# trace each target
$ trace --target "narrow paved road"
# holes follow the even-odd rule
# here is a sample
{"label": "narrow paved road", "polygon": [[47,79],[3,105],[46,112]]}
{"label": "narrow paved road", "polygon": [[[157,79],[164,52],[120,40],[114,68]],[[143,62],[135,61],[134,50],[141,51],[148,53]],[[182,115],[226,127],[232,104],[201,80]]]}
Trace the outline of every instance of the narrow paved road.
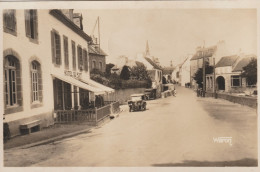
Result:
{"label": "narrow paved road", "polygon": [[[170,97],[163,99],[154,100],[148,102],[148,109],[144,112],[131,112],[125,111],[117,118],[99,128],[95,129],[90,133],[80,135],[50,144],[34,147],[27,149],[14,149],[6,150],[4,155],[5,161],[5,166],[99,166],[221,166],[256,165],[257,153],[257,115],[256,110],[243,106],[219,99],[207,98],[197,98],[195,94],[192,90],[181,87],[178,87],[177,97]],[[232,137],[232,146],[226,143],[214,143],[213,139],[218,137]]]}

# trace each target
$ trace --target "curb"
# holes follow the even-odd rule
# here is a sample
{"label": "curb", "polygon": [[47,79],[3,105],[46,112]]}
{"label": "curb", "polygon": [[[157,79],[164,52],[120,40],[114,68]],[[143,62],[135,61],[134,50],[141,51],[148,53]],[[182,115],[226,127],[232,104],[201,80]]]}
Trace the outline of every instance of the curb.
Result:
{"label": "curb", "polygon": [[53,142],[67,138],[77,135],[91,131],[94,127],[90,127],[90,128],[78,131],[75,132],[62,135],[48,139],[40,141],[33,143],[28,144],[16,147],[14,147],[9,149],[5,149],[3,150],[19,149],[26,149],[28,148],[37,146],[50,143]]}
{"label": "curb", "polygon": [[[51,138],[36,142],[24,145],[11,148],[5,149],[3,150],[19,149],[26,149],[28,148],[37,146],[46,144],[60,140],[74,136],[85,133],[90,132],[91,132],[91,130],[96,128],[99,127],[100,127],[105,124],[109,121],[111,121],[109,120],[106,122],[102,123],[98,126],[91,126],[90,128],[81,130],[79,131],[74,132],[65,134]],[[116,114],[115,115],[116,118],[119,117],[119,114],[124,111],[123,110],[119,110],[121,111]]]}

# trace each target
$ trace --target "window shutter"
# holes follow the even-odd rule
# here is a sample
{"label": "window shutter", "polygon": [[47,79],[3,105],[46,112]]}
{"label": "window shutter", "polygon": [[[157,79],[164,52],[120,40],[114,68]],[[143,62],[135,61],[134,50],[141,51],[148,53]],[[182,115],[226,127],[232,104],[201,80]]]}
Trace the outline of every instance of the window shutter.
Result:
{"label": "window shutter", "polygon": [[78,69],[80,69],[80,57],[79,46],[77,46],[77,50],[78,62]]}
{"label": "window shutter", "polygon": [[55,32],[51,31],[51,44],[52,58],[52,63],[55,63],[55,44],[54,33]]}
{"label": "window shutter", "polygon": [[30,23],[30,14],[29,10],[25,10],[25,26],[26,36],[29,37],[30,37],[31,33],[30,35],[31,32]]}
{"label": "window shutter", "polygon": [[61,53],[61,42],[60,35],[58,35],[58,49],[59,47],[57,55],[58,61],[58,63],[56,64],[61,65],[62,64]]}
{"label": "window shutter", "polygon": [[37,10],[34,10],[33,21],[34,19],[33,23],[34,25],[33,29],[34,27],[34,33],[35,39],[38,39],[38,19]]}

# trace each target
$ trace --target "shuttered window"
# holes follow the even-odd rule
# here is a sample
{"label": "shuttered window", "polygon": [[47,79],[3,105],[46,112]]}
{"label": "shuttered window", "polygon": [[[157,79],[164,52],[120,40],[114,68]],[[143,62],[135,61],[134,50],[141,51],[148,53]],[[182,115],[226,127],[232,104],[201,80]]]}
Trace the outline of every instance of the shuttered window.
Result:
{"label": "shuttered window", "polygon": [[70,42],[72,43],[72,58],[73,66],[73,70],[76,70],[76,51],[75,42],[74,41]]}
{"label": "shuttered window", "polygon": [[83,61],[82,50],[81,46],[79,46],[77,47],[78,53],[78,68],[79,70],[83,70]]}
{"label": "shuttered window", "polygon": [[65,36],[63,36],[64,44],[64,54],[65,68],[68,69],[69,69],[69,61],[68,46],[68,38]]}
{"label": "shuttered window", "polygon": [[16,12],[17,11],[13,10],[9,9],[11,10],[4,10],[3,12],[4,28],[10,30],[8,31],[16,32]]}
{"label": "shuttered window", "polygon": [[38,21],[37,10],[25,10],[25,22],[26,36],[32,39],[38,39]]}
{"label": "shuttered window", "polygon": [[85,48],[83,51],[84,65],[84,70],[87,71],[88,71],[88,54]]}
{"label": "shuttered window", "polygon": [[56,31],[52,30],[51,33],[51,39],[52,55],[52,59],[53,63],[57,65],[61,65],[61,45],[60,36]]}

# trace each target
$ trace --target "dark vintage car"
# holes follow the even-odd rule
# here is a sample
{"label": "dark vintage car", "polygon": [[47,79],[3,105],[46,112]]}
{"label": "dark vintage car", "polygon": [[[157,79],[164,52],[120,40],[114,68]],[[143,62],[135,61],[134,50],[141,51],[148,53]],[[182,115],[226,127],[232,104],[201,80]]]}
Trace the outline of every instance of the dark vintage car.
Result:
{"label": "dark vintage car", "polygon": [[156,99],[156,89],[145,89],[144,93],[146,97],[146,100],[155,99]]}
{"label": "dark vintage car", "polygon": [[132,94],[131,96],[131,100],[128,101],[129,111],[130,112],[135,111],[139,111],[143,110],[142,111],[146,110],[146,105],[145,96],[146,98],[145,94]]}

